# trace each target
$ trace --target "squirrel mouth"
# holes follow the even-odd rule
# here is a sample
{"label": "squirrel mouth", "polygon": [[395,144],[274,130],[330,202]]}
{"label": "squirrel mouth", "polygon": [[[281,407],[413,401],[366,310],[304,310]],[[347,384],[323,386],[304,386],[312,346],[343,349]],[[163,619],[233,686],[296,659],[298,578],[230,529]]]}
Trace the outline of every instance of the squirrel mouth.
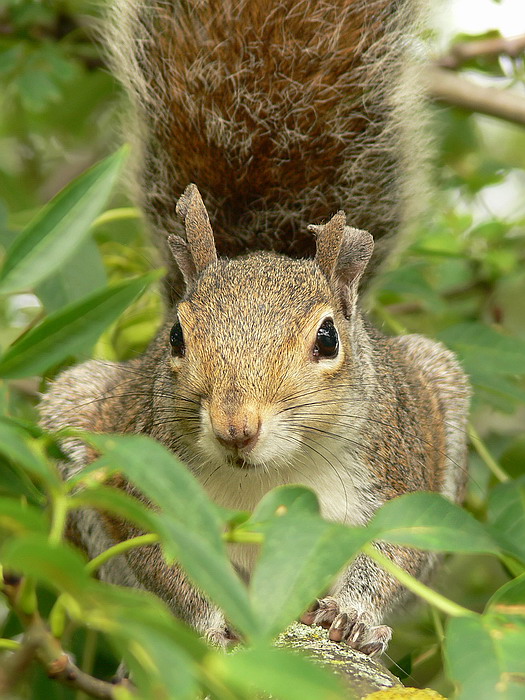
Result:
{"label": "squirrel mouth", "polygon": [[236,456],[228,456],[228,463],[234,468],[246,471],[253,469],[255,466],[239,456],[235,457]]}

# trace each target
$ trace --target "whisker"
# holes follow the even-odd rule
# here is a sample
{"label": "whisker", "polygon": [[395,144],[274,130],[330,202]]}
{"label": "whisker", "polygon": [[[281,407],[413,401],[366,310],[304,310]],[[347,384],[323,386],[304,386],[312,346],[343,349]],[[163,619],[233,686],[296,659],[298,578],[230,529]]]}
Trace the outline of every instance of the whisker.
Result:
{"label": "whisker", "polygon": [[[337,417],[354,418],[379,425],[383,427],[387,427],[395,431],[398,429],[396,425],[367,416],[359,416],[348,414],[311,414],[309,413],[305,416],[297,416],[304,420],[310,420],[318,422],[327,423],[331,424],[333,422],[329,418]],[[441,456],[447,459],[457,468],[465,472],[468,471],[466,467],[452,459],[445,451],[440,449],[436,444],[431,441],[427,440],[419,435],[403,428],[403,432],[407,435],[419,441],[437,452]],[[356,426],[338,421],[338,425],[352,429]],[[324,416],[325,418],[319,418],[316,416]],[[347,439],[343,436],[340,437]]]}

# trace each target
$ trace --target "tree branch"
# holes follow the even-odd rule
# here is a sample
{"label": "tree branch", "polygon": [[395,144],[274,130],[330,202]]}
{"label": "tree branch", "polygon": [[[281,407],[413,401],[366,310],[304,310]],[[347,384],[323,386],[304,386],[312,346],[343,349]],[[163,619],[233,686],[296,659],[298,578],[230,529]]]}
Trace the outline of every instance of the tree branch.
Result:
{"label": "tree branch", "polygon": [[457,69],[462,65],[470,60],[480,57],[485,57],[503,55],[515,58],[520,54],[525,51],[525,34],[511,38],[501,37],[497,37],[475,41],[464,42],[460,42],[452,46],[449,53],[438,61],[437,65],[443,68],[453,69]]}
{"label": "tree branch", "polygon": [[28,629],[24,638],[24,643],[20,653],[22,652],[25,645],[31,643],[36,649],[36,657],[44,666],[50,678],[70,687],[86,693],[91,697],[103,700],[114,700],[116,686],[108,682],[100,680],[84,672],[73,663],[67,653],[63,651],[58,641],[52,635],[39,616],[34,619],[32,624]]}
{"label": "tree branch", "polygon": [[12,654],[7,663],[0,667],[0,696],[7,695],[23,675],[23,672],[35,658],[42,664],[51,678],[67,686],[83,692],[92,697],[102,700],[115,700],[117,685],[96,678],[84,672],[73,663],[68,655],[62,648],[59,640],[53,636],[37,611],[27,614],[22,611],[17,603],[22,584],[20,580],[10,582],[4,580],[3,590],[12,609],[17,613],[25,628],[23,641],[19,649]]}
{"label": "tree branch", "polygon": [[355,650],[346,644],[336,644],[328,639],[328,630],[317,627],[307,626],[298,622],[294,622],[276,639],[276,646],[297,650],[339,675],[348,690],[348,697],[363,700],[373,693],[398,688],[399,694],[392,693],[391,698],[401,697],[404,690],[399,680],[383,666],[380,661]]}
{"label": "tree branch", "polygon": [[436,66],[432,66],[427,69],[427,83],[429,95],[435,100],[468,110],[500,118],[519,125],[525,125],[525,99],[514,92],[481,86],[459,77],[450,71]]}

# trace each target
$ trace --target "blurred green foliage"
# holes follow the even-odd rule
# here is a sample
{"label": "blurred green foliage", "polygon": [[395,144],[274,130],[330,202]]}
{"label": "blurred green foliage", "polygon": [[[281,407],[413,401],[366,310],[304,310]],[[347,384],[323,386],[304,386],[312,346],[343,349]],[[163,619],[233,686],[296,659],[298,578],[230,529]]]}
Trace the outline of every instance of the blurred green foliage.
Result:
{"label": "blurred green foliage", "polygon": [[[160,298],[153,287],[138,297],[150,278],[143,278],[155,265],[155,255],[146,239],[142,217],[123,190],[108,193],[117,173],[126,174],[122,153],[81,174],[117,148],[122,102],[118,86],[105,68],[100,46],[93,40],[102,9],[87,1],[3,0],[0,15],[0,245],[5,252],[0,282],[1,375],[14,380],[0,385],[0,397],[10,418],[0,423],[2,507],[0,511],[4,561],[46,585],[37,591],[40,611],[45,619],[61,594],[69,594],[67,612],[72,621],[61,640],[98,677],[109,678],[123,652],[146,697],[164,697],[169,679],[180,684],[173,697],[189,697],[197,686],[219,697],[254,697],[242,679],[259,663],[270,677],[277,666],[284,669],[281,687],[257,686],[285,698],[295,670],[309,679],[302,696],[337,697],[337,688],[321,692],[324,677],[268,649],[230,661],[214,654],[213,668],[220,685],[210,688],[199,640],[163,614],[159,603],[129,590],[118,600],[85,573],[83,561],[67,545],[54,542],[53,517],[58,503],[74,497],[59,485],[47,454],[51,442],[35,426],[37,393],[61,368],[92,356],[127,360],[145,349],[161,316]],[[480,546],[472,530],[459,519],[456,527],[469,533],[461,552],[448,558],[437,587],[465,608],[485,615],[452,617],[444,636],[445,614],[439,606],[422,606],[399,623],[389,653],[393,671],[411,685],[426,685],[458,698],[522,698],[525,669],[524,505],[525,430],[525,129],[459,110],[435,107],[433,119],[437,149],[436,186],[430,213],[396,267],[377,279],[371,306],[376,322],[392,332],[416,332],[441,339],[460,356],[474,387],[469,491],[466,504],[492,545]],[[257,594],[266,602],[267,575],[262,567],[248,603],[243,592],[224,600],[225,558],[220,551],[209,554],[220,571],[210,595],[235,612],[241,605],[238,627],[262,643],[263,633]],[[524,58],[493,57],[472,60],[462,69],[504,89],[524,89]],[[48,680],[36,666],[25,681],[24,697],[71,698],[73,693]],[[60,246],[61,232],[73,211],[81,226],[68,252]],[[450,552],[452,535],[435,535],[445,512],[439,504],[429,523],[442,550]],[[299,510],[296,526],[318,532],[322,522],[312,512]],[[180,530],[172,523],[168,539],[165,524],[157,530],[167,549],[176,548]],[[10,640],[20,632],[20,624],[12,613],[4,619],[2,637]],[[294,613],[305,601],[294,597],[284,570],[280,582]],[[271,633],[293,618],[275,603]],[[272,536],[267,537],[266,558],[293,557],[293,548],[271,551]],[[162,671],[145,673],[144,653],[156,654]],[[130,652],[129,644],[138,634],[146,647]],[[309,594],[314,596],[316,568],[312,564]],[[412,528],[426,510],[416,504]],[[46,575],[43,561],[56,561],[56,569]],[[104,615],[115,622],[112,630],[100,623]],[[190,522],[187,536],[203,536]],[[138,472],[129,476],[146,490]],[[275,511],[268,507],[265,517],[273,523]],[[35,284],[19,285],[22,273]],[[40,551],[42,567],[29,553]],[[353,537],[349,529],[332,537]],[[230,528],[244,527],[242,516]],[[194,578],[205,585],[197,566]],[[44,253],[30,257],[36,245]],[[285,537],[274,522],[279,541]],[[219,517],[208,504],[211,519]]]}

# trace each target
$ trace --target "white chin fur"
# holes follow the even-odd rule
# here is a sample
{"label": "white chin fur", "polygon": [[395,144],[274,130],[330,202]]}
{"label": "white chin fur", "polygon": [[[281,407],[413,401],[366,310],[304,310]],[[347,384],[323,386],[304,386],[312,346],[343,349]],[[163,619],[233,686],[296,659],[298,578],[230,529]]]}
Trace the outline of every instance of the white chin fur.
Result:
{"label": "white chin fur", "polygon": [[209,419],[201,423],[201,434],[197,444],[202,457],[189,466],[206,489],[213,500],[227,507],[251,510],[268,490],[284,484],[303,484],[313,489],[320,499],[323,514],[330,519],[346,522],[362,523],[366,521],[355,493],[354,482],[366,485],[369,480],[369,467],[350,453],[348,443],[344,441],[335,442],[321,435],[304,443],[300,432],[291,433],[275,419],[270,418],[265,421],[258,443],[245,458],[245,465],[231,457],[226,449],[215,439]]}
{"label": "white chin fur", "polygon": [[[215,438],[207,412],[203,410],[201,414],[201,434],[197,444],[201,455],[190,467],[205,489],[212,500],[223,507],[242,510],[253,510],[265,494],[273,488],[288,484],[301,484],[312,489],[319,498],[322,515],[328,519],[350,524],[364,524],[378,506],[374,499],[367,496],[370,477],[368,465],[352,452],[347,441],[334,441],[321,435],[305,442],[300,431],[292,433],[273,416],[265,418],[258,442],[246,458],[246,465],[236,464],[228,457],[227,452]],[[249,558],[238,563],[249,571],[253,563]],[[363,489],[359,494],[354,485],[359,484]]]}

